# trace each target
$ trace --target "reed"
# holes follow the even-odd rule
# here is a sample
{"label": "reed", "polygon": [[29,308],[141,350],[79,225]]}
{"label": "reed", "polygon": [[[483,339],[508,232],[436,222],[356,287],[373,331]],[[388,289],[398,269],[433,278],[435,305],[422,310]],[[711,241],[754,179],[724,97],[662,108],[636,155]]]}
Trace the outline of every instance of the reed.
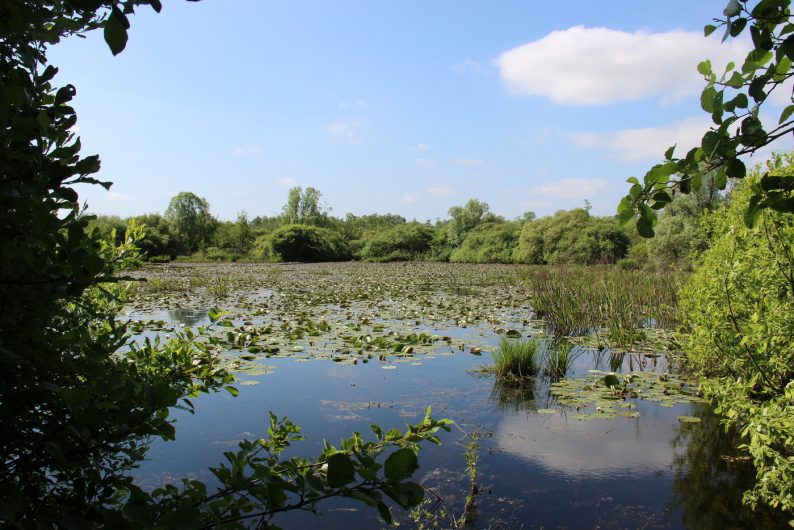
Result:
{"label": "reed", "polygon": [[502,338],[498,350],[493,354],[494,364],[494,372],[498,378],[523,378],[535,376],[540,372],[540,365],[538,356],[539,342],[535,339],[514,339]]}

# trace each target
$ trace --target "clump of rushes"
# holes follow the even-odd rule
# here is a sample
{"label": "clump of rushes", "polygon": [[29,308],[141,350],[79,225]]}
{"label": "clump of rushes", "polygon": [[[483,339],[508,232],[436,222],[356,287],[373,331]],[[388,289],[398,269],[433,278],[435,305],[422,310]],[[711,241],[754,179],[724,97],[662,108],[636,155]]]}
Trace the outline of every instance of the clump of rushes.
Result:
{"label": "clump of rushes", "polygon": [[571,365],[577,356],[573,353],[574,346],[570,343],[566,341],[561,341],[547,345],[547,363],[546,372],[554,381],[565,377]]}
{"label": "clump of rushes", "polygon": [[493,354],[494,364],[494,372],[498,378],[522,378],[534,376],[539,372],[538,352],[539,344],[536,339],[514,339],[502,338],[498,351]]}

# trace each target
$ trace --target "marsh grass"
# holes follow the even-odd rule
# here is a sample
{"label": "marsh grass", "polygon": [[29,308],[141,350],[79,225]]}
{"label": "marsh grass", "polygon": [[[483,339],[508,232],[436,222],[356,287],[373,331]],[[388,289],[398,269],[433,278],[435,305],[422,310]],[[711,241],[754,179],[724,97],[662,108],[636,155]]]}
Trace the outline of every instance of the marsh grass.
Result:
{"label": "marsh grass", "polygon": [[519,379],[536,376],[540,370],[540,365],[538,352],[539,348],[539,341],[536,339],[511,339],[503,337],[500,342],[498,350],[493,354],[494,366],[494,372],[497,378],[506,378]]}
{"label": "marsh grass", "polygon": [[582,349],[567,341],[547,342],[545,350],[545,372],[553,382],[565,377],[576,359],[582,354]]}
{"label": "marsh grass", "polygon": [[624,270],[613,267],[585,267],[570,266],[554,268],[531,267],[522,270],[523,283],[528,290],[535,317],[543,320],[550,335],[556,338],[583,336],[596,332],[605,340],[607,345],[628,349],[645,338],[644,328],[653,327],[672,329],[676,327],[677,290],[680,280],[671,274]]}

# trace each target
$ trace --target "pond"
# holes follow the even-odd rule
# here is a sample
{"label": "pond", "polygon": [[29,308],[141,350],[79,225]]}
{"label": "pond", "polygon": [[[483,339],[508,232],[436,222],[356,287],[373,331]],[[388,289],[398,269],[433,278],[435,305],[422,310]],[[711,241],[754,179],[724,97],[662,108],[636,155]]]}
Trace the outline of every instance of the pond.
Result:
{"label": "pond", "polygon": [[[373,423],[389,429],[420,420],[429,405],[435,418],[450,418],[456,423],[450,433],[442,433],[443,446],[422,446],[417,477],[457,517],[463,512],[466,495],[471,491],[463,453],[474,435],[478,440],[477,528],[778,528],[786,520],[740,507],[741,493],[752,481],[752,467],[732,450],[732,442],[688,380],[676,376],[665,352],[595,347],[592,336],[570,342],[571,362],[562,381],[541,374],[530,383],[499,382],[483,367],[492,364],[491,355],[506,335],[537,338],[545,351],[557,345],[542,322],[534,318],[523,270],[512,266],[431,264],[181,264],[148,268],[140,273],[146,279],[125,311],[136,341],[210,323],[206,312],[215,305],[228,311],[234,328],[209,328],[224,361],[237,376],[238,397],[221,392],[195,399],[196,415],[174,410],[177,440],[153,443],[135,478],[148,489],[189,476],[214,484],[208,467],[217,464],[243,438],[261,437],[266,433],[268,410],[301,425],[307,440],[294,446],[297,455],[318,455],[323,437],[333,443],[355,431],[366,434]],[[301,512],[281,515],[273,521],[284,528],[377,528],[383,526],[375,512],[352,500],[336,499],[320,504],[320,515]],[[630,391],[610,396],[602,381],[613,372]],[[404,527],[414,525],[404,512],[397,517]]]}

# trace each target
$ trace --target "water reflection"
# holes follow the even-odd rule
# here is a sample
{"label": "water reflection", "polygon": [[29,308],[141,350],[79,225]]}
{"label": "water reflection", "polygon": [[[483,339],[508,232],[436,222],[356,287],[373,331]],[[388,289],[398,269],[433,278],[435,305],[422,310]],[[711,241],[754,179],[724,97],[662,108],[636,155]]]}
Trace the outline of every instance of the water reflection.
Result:
{"label": "water reflection", "polygon": [[742,493],[753,485],[755,474],[754,467],[735,449],[740,440],[736,432],[726,432],[708,406],[700,403],[692,414],[701,419],[700,423],[681,424],[671,444],[675,450],[673,465],[675,476],[673,490],[675,506],[683,508],[683,522],[689,528],[703,529],[720,528],[729,529],[738,528],[770,529],[785,528],[790,517],[762,506],[753,511],[741,505]]}
{"label": "water reflection", "polygon": [[193,327],[198,325],[209,324],[208,311],[204,310],[187,309],[180,308],[176,309],[168,309],[167,312],[168,316],[167,320],[173,322],[180,324],[185,327]]}

